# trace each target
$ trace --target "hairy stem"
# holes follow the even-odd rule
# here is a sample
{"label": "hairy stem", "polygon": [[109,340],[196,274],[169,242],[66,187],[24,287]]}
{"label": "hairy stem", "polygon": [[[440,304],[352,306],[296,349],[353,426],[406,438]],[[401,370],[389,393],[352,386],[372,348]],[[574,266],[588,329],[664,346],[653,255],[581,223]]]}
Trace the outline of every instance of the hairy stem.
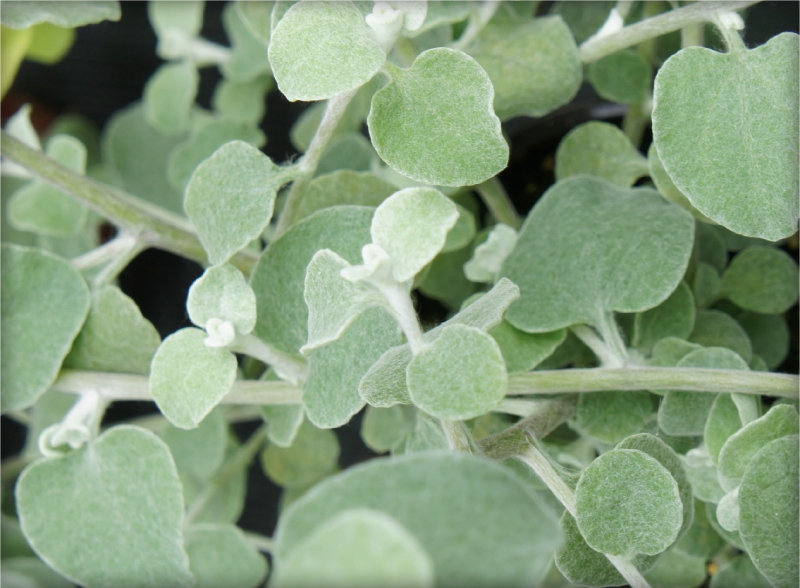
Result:
{"label": "hairy stem", "polygon": [[278,375],[296,385],[300,385],[307,377],[308,367],[306,362],[303,358],[283,352],[269,345],[254,335],[237,335],[235,341],[227,348],[231,351],[248,355],[257,359],[273,367]]}
{"label": "hairy stem", "polygon": [[521,229],[522,223],[522,219],[514,207],[503,186],[497,178],[493,177],[475,187],[476,190],[483,201],[496,221],[506,224],[517,230]]}
{"label": "hairy stem", "polygon": [[459,50],[463,50],[479,35],[481,31],[494,15],[500,4],[499,0],[485,0],[475,12],[471,15],[466,28],[458,40],[451,44],[451,48]]}
{"label": "hairy stem", "polygon": [[274,550],[274,542],[272,538],[250,531],[246,531],[244,534],[249,543],[255,547],[255,548],[264,553],[272,553]]}
{"label": "hairy stem", "polygon": [[[92,208],[121,229],[138,236],[145,248],[150,246],[166,250],[201,263],[207,263],[207,256],[191,223],[185,218],[117,189],[71,171],[39,151],[34,150],[2,131],[0,141],[3,157],[7,157],[41,179],[61,190]],[[257,254],[244,250],[237,253],[230,261],[247,274],[253,268],[257,259]]]}
{"label": "hairy stem", "polygon": [[466,429],[462,421],[452,421],[441,419],[441,424],[451,450],[469,453],[475,453],[476,445],[471,439],[469,433]]}
{"label": "hairy stem", "polygon": [[581,61],[585,64],[593,62],[618,51],[638,44],[648,40],[683,28],[698,23],[710,21],[718,11],[733,11],[740,10],[757,3],[760,0],[744,0],[740,1],[712,2],[699,2],[635,23],[607,36],[589,39],[580,46],[579,51]]}

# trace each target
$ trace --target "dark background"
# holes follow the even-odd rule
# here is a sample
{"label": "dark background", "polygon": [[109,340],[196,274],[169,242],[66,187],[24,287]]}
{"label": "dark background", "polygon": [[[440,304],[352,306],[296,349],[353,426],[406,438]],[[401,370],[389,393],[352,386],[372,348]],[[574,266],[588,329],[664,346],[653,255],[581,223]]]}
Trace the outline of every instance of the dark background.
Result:
{"label": "dark background", "polygon": [[[122,20],[78,28],[74,46],[62,61],[51,67],[27,61],[22,64],[12,89],[2,103],[2,123],[26,101],[34,104],[34,122],[41,133],[58,114],[80,113],[101,128],[115,111],[141,98],[144,84],[162,62],[155,54],[156,39],[148,20],[145,2],[122,2]],[[499,176],[521,214],[525,214],[553,181],[553,156],[560,139],[576,125],[594,118],[620,124],[626,107],[601,101],[587,83],[571,103],[542,118],[519,117],[503,124],[512,145],[510,167]],[[198,265],[162,251],[148,250],[135,259],[119,276],[119,286],[136,301],[145,317],[151,320],[163,337],[189,324],[184,308],[188,288],[203,271]],[[287,133],[306,103],[289,103],[276,89],[267,97],[267,113],[261,126],[269,140],[263,151],[278,163],[297,155]],[[251,468],[246,507],[239,523],[243,528],[272,536],[277,517],[276,505],[281,490],[266,478],[256,462]],[[798,32],[798,2],[764,2],[751,8],[746,18],[745,43],[756,47],[782,31]],[[337,430],[342,449],[340,465],[344,468],[375,455],[362,444],[358,433],[361,416],[357,415],[348,425]],[[212,41],[228,45],[220,17],[224,2],[207,2],[202,36]],[[109,409],[104,422],[109,423],[153,412],[152,402],[116,402]],[[19,452],[24,441],[24,427],[2,417],[2,458]],[[197,102],[209,109],[211,96],[220,76],[215,67],[203,68]],[[441,321],[447,310],[437,303],[420,296],[419,309],[425,323]],[[792,350],[781,371],[797,373],[797,329],[793,327]],[[258,422],[236,425],[238,435],[244,439],[258,426]],[[797,306],[786,316],[792,326],[798,323]],[[641,148],[645,153],[651,137],[648,130]],[[542,2],[538,12],[545,13],[552,2]],[[789,252],[797,259],[796,246]]]}

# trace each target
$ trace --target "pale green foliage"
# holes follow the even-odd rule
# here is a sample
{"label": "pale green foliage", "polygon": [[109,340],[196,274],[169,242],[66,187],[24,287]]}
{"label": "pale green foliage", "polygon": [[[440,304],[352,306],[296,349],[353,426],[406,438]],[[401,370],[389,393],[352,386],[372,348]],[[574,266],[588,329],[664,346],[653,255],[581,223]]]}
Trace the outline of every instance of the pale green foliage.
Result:
{"label": "pale green foliage", "polygon": [[652,588],[673,588],[677,586],[688,588],[698,588],[706,581],[706,560],[700,557],[685,553],[678,549],[670,549],[664,553],[657,559],[652,568],[643,575]]}
{"label": "pale green foliage", "polygon": [[507,377],[504,360],[499,347],[491,336],[477,328],[459,324],[455,324],[444,328],[438,338],[419,352],[410,362],[407,369],[407,381],[411,398],[415,404],[434,416],[449,420],[464,420],[482,415],[498,404],[505,395],[507,387]]}
{"label": "pale green foliage", "polygon": [[476,219],[471,211],[457,203],[456,207],[459,215],[454,226],[450,230],[447,234],[447,238],[445,243],[441,250],[443,253],[456,251],[468,246],[476,234]]}
{"label": "pale green foliage", "polygon": [[571,29],[577,43],[582,43],[600,29],[606,20],[611,9],[615,7],[615,1],[600,1],[579,4],[567,1],[557,1],[551,11],[561,15]]}
{"label": "pale green foliage", "polygon": [[148,3],[148,18],[154,30],[158,36],[162,36],[171,28],[177,28],[191,36],[198,36],[202,27],[203,19],[204,1],[185,1],[180,3],[174,2],[154,2]]}
{"label": "pale green foliage", "polygon": [[[78,234],[85,226],[88,214],[87,207],[69,196],[62,191],[41,180],[35,179],[14,193],[8,205],[9,220],[16,228],[56,237],[69,237]],[[85,147],[78,139],[65,135],[56,135],[49,140],[46,147],[46,154],[69,169],[81,174],[85,172],[87,155]]]}
{"label": "pale green foliage", "polygon": [[[144,586],[192,586],[194,582],[183,546],[182,528],[184,507],[180,482],[167,446],[149,431],[129,426],[120,426],[112,429],[82,449],[62,457],[40,460],[29,466],[20,478],[17,488],[17,507],[26,537],[40,557],[67,578],[89,588],[110,588],[133,583]],[[115,508],[107,507],[111,499]]]}
{"label": "pale green foliage", "polygon": [[743,328],[729,315],[721,311],[711,310],[700,310],[696,313],[695,324],[688,341],[708,347],[722,347],[730,349],[735,352],[748,363],[752,357],[752,345]]}
{"label": "pale green foliage", "polygon": [[203,481],[208,480],[219,468],[223,464],[228,438],[228,430],[224,411],[217,409],[210,413],[196,429],[186,430],[169,425],[162,434],[162,439],[168,446],[181,476],[190,476]]}
{"label": "pale green foliage", "polygon": [[494,283],[498,276],[503,262],[513,250],[517,240],[517,232],[511,227],[502,223],[498,223],[490,231],[485,241],[476,247],[469,262],[464,264],[464,273],[468,279],[474,282],[481,282]]}
{"label": "pale green foliage", "polygon": [[623,586],[627,583],[606,556],[588,546],[579,529],[575,520],[566,510],[561,517],[560,526],[565,538],[564,544],[555,552],[555,563],[561,573],[571,582],[580,586]]}
{"label": "pale green foliage", "polygon": [[555,176],[560,180],[576,174],[589,174],[626,188],[631,186],[638,178],[650,174],[647,162],[618,127],[605,122],[589,122],[575,128],[566,135],[559,145],[556,155]]}
{"label": "pale green foliage", "polygon": [[688,554],[692,554],[701,557],[705,559],[709,559],[715,555],[724,544],[724,540],[716,533],[708,520],[704,504],[700,501],[696,499],[694,518],[692,525],[684,535],[675,545],[676,548]]}
{"label": "pale green foliage", "polygon": [[90,296],[88,288],[79,273],[66,260],[40,250],[2,244],[2,327],[2,366],[0,370],[2,377],[2,411],[23,409],[34,403],[55,381],[62,363],[84,322],[90,307]]}
{"label": "pale green foliage", "polygon": [[742,554],[720,568],[720,569],[711,579],[711,588],[772,588],[772,586],[756,568],[747,554]]}
{"label": "pale green foliage", "polygon": [[488,331],[500,347],[506,366],[507,372],[525,372],[533,369],[553,353],[556,348],[566,339],[566,330],[562,329],[545,333],[526,333],[514,327],[508,321],[503,321]]}
{"label": "pale green foliage", "polygon": [[399,588],[421,588],[434,586],[433,565],[428,555],[415,537],[392,517],[379,511],[361,508],[346,510],[322,524],[304,541],[291,554],[281,566],[271,585],[279,587],[330,586],[351,586],[355,588],[368,588],[377,586]]}
{"label": "pale green foliage", "polygon": [[265,46],[268,46],[271,33],[272,15],[273,6],[268,3],[260,3],[244,1],[236,1],[236,7],[237,13],[250,32],[262,41]]}
{"label": "pale green foliage", "polygon": [[200,278],[193,283],[187,296],[187,311],[192,322],[199,327],[205,328],[209,321],[214,318],[231,322],[239,335],[251,333],[256,321],[256,303],[255,294],[247,283],[242,273],[232,265],[224,264],[207,269]]}
{"label": "pale green foliage", "polygon": [[798,583],[798,563],[796,555],[800,547],[798,539],[798,478],[800,471],[798,464],[798,437],[794,435],[775,440],[765,446],[756,454],[744,473],[740,493],[740,531],[742,540],[756,567],[777,588],[788,588]]}
{"label": "pale green foliage", "polygon": [[568,28],[561,18],[556,15],[519,22],[498,17],[485,26],[478,38],[465,49],[487,72],[495,89],[494,110],[501,119],[508,119],[519,115],[542,116],[571,100],[579,89],[582,77],[577,48]]}
{"label": "pale green foliage", "polygon": [[14,588],[72,588],[73,584],[61,576],[36,557],[7,557],[4,550],[4,557],[0,566],[1,580],[4,586]]}
{"label": "pale green foliage", "polygon": [[188,61],[178,63],[168,63],[161,66],[145,85],[143,97],[144,101],[144,113],[147,120],[158,130],[168,135],[178,134],[189,129],[191,112],[199,84],[199,74],[194,64]]}
{"label": "pale green foliage", "polygon": [[189,527],[186,532],[186,549],[190,562],[190,569],[196,580],[195,588],[217,588],[223,585],[230,588],[253,588],[260,585],[267,571],[267,561],[247,540],[242,531],[233,525],[219,525],[202,524]]}
{"label": "pale green foliage", "polygon": [[330,473],[336,468],[340,450],[336,434],[329,430],[317,428],[306,420],[299,428],[290,446],[286,447],[270,444],[262,453],[261,462],[265,472],[276,484],[289,488],[300,488],[309,486]]}
{"label": "pale green foliage", "polygon": [[646,96],[649,89],[651,77],[651,66],[639,53],[633,50],[622,50],[590,64],[587,76],[600,96],[608,100],[625,104],[631,104],[641,102]]}
{"label": "pale green foliage", "polygon": [[583,434],[608,443],[618,443],[628,436],[633,435],[642,431],[654,410],[652,398],[648,392],[638,391],[628,391],[624,392],[600,392],[580,395],[576,414],[570,424],[573,428]]}
{"label": "pale green foliage", "polygon": [[397,190],[392,185],[369,172],[359,172],[347,169],[343,169],[334,172],[318,176],[307,186],[297,212],[297,217],[302,218],[324,208],[344,204],[370,206],[378,206]]}
{"label": "pale green foliage", "polygon": [[297,432],[304,419],[304,409],[302,405],[265,405],[261,407],[262,418],[268,423],[267,435],[270,441],[276,445],[282,447],[289,447],[292,443]]}
{"label": "pale green foliage", "polygon": [[91,307],[82,329],[73,343],[70,351],[64,362],[64,367],[76,369],[88,369],[100,371],[145,374],[149,373],[151,360],[161,342],[160,336],[153,325],[143,317],[136,303],[115,286],[106,286],[93,291]]}
{"label": "pale green foliage", "polygon": [[684,339],[688,338],[692,332],[695,318],[695,307],[694,298],[691,291],[685,282],[681,282],[673,293],[660,305],[650,310],[636,315],[634,323],[633,346],[645,352],[650,352],[655,344],[659,341],[669,337]]}
{"label": "pale green foliage", "polygon": [[[500,464],[466,454],[434,454],[428,453],[387,460],[374,460],[324,481],[317,488],[294,503],[282,516],[276,532],[275,567],[279,570],[317,526],[346,510],[354,508],[370,508],[386,513],[413,534],[429,555],[433,563],[437,586],[454,587],[467,584],[519,586],[537,583],[549,566],[553,546],[560,539],[556,519],[516,475]],[[471,530],[465,534],[460,523],[468,515]]]}
{"label": "pale green foliage", "polygon": [[272,79],[264,74],[251,80],[243,82],[224,80],[218,85],[212,98],[212,104],[215,110],[226,118],[247,124],[258,125],[262,119],[266,110],[265,95],[272,86]]}
{"label": "pale green foliage", "polygon": [[749,246],[735,256],[722,278],[721,293],[745,310],[767,314],[778,314],[784,312],[796,304],[798,299],[798,267],[792,258],[784,251],[770,247],[758,246]]}
{"label": "pale green foliage", "polygon": [[413,429],[403,442],[393,449],[393,455],[398,455],[418,453],[434,451],[445,451],[449,450],[449,444],[439,420],[429,416],[424,411],[417,412],[416,422]]}
{"label": "pale green foliage", "polygon": [[242,83],[253,80],[262,75],[271,73],[270,63],[267,56],[267,45],[261,37],[254,35],[243,18],[243,13],[232,3],[224,7],[222,17],[223,25],[231,41],[232,47],[232,52],[229,58],[221,64],[221,70],[225,77],[230,81]]}
{"label": "pale green foliage", "polygon": [[373,308],[363,313],[338,340],[314,352],[309,359],[309,374],[304,386],[303,402],[309,420],[319,427],[330,428],[342,426],[364,406],[365,401],[361,396],[358,389],[360,380],[387,349],[401,343],[401,333],[394,318],[381,308]]}
{"label": "pale green foliage", "polygon": [[384,64],[386,55],[374,38],[361,13],[351,2],[326,2],[314,4],[297,3],[288,10],[273,31],[269,47],[269,60],[279,88],[290,101],[302,100],[306,101],[323,100],[358,88],[370,80]]}
{"label": "pale green foliage", "polygon": [[24,29],[40,23],[48,22],[60,27],[76,27],[108,20],[117,21],[121,16],[120,3],[115,1],[77,1],[66,4],[43,1],[10,1],[5,3],[2,12],[2,25],[14,29]]}
{"label": "pale green foliage", "polygon": [[[303,293],[307,266],[315,254],[321,249],[330,249],[352,264],[361,261],[361,248],[372,240],[369,231],[374,209],[366,207],[342,206],[321,210],[297,223],[279,239],[272,241],[261,257],[250,278],[250,284],[256,294],[258,313],[258,318],[254,333],[264,341],[287,353],[298,353],[299,349],[308,342],[308,312]],[[278,299],[282,304],[275,304]]]}
{"label": "pale green foliage", "polygon": [[779,366],[787,357],[789,350],[789,341],[790,335],[786,319],[780,315],[767,315],[745,312],[737,315],[736,319],[746,332],[751,342],[754,353],[763,358],[768,369],[773,370]]}
{"label": "pale green foliage", "polygon": [[655,143],[651,143],[647,154],[648,158],[649,174],[652,180],[664,198],[686,209],[694,215],[697,219],[707,223],[714,223],[695,208],[686,196],[677,188],[664,167],[659,157],[657,148]]}
{"label": "pale green foliage", "polygon": [[492,108],[494,91],[489,77],[477,62],[463,52],[446,48],[436,48],[421,53],[408,70],[386,64],[393,81],[375,94],[368,119],[370,135],[374,146],[381,158],[395,170],[416,181],[445,186],[477,185],[501,171],[507,166],[509,150],[501,132],[500,123]]}
{"label": "pale green foliage", "polygon": [[[515,248],[503,265],[501,273],[520,286],[522,297],[509,311],[508,320],[516,327],[529,332],[548,331],[578,323],[601,325],[605,320],[602,313],[610,311],[633,312],[643,311],[662,303],[679,284],[688,262],[693,240],[693,221],[690,215],[676,206],[666,203],[655,192],[648,189],[625,189],[588,176],[578,176],[563,180],[550,189],[530,213],[521,231]],[[615,226],[613,233],[606,230],[609,225]]]}
{"label": "pale green foliage", "polygon": [[206,332],[193,328],[185,328],[167,337],[157,351],[151,365],[150,392],[159,408],[172,424],[183,429],[194,429],[230,390],[236,377],[236,357],[227,350],[205,346]]}
{"label": "pale green foliage", "polygon": [[455,225],[459,213],[454,203],[438,191],[430,188],[409,188],[395,193],[378,207],[373,218],[371,228],[372,241],[388,253],[392,263],[392,275],[397,282],[404,282],[412,278],[435,257],[444,245],[449,231]]}
{"label": "pale green foliage", "polygon": [[797,230],[798,212],[798,40],[796,34],[784,33],[773,38],[764,45],[751,50],[736,45],[725,55],[704,48],[690,47],[677,53],[664,64],[656,76],[653,117],[653,134],[660,158],[673,181],[699,211],[715,221],[740,234],[774,240],[789,236]]}
{"label": "pale green foliage", "polygon": [[579,529],[590,547],[601,552],[630,558],[639,553],[654,555],[664,550],[675,541],[683,522],[682,505],[678,484],[668,470],[654,458],[640,451],[632,449],[618,449],[606,453],[594,460],[582,473],[575,492],[577,521]]}
{"label": "pale green foliage", "polygon": [[727,439],[742,427],[742,422],[736,405],[729,394],[720,394],[715,398],[708,415],[703,434],[703,438],[712,461],[716,464],[721,450]]}
{"label": "pale green foliage", "polygon": [[416,423],[415,412],[412,407],[400,405],[387,408],[380,408],[373,406],[368,406],[361,424],[361,437],[369,448],[378,453],[382,453],[392,449],[404,441],[414,428]]}

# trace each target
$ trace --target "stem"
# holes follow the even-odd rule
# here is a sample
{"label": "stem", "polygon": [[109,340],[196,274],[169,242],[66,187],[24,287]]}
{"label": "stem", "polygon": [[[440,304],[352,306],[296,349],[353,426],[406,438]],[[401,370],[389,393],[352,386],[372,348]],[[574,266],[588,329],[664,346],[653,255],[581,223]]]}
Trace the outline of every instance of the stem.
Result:
{"label": "stem", "polygon": [[[243,405],[239,406],[233,406],[225,412],[225,419],[227,423],[232,424],[244,422],[258,421],[262,420],[262,414],[259,406],[255,405]],[[170,424],[166,417],[160,414],[152,414],[147,416],[139,417],[125,421],[126,424],[146,429],[160,435]]]}
{"label": "stem", "polygon": [[375,286],[379,289],[389,303],[392,313],[397,321],[406,337],[413,355],[416,356],[425,345],[423,333],[411,299],[410,292],[403,284],[395,281],[389,282],[375,282]]}
{"label": "stem", "polygon": [[602,339],[598,336],[594,330],[585,325],[576,325],[569,328],[585,345],[591,349],[598,359],[603,367],[612,368],[618,368],[623,366],[623,362]]}
{"label": "stem", "polygon": [[294,385],[298,385],[305,381],[308,369],[307,364],[303,359],[281,351],[267,344],[253,334],[237,335],[235,341],[227,348],[231,351],[244,354],[256,358],[273,367],[280,377],[287,379]]}
{"label": "stem", "polygon": [[471,16],[466,28],[458,40],[451,44],[451,49],[463,50],[477,37],[485,26],[495,14],[500,4],[499,0],[486,0],[481,5]]}
{"label": "stem", "polygon": [[800,379],[797,375],[717,369],[645,367],[641,368],[598,368],[537,371],[509,375],[508,395],[555,394],[565,393],[638,390],[707,392],[712,393],[736,393],[791,398],[799,398]]}
{"label": "stem", "polygon": [[628,360],[628,351],[620,333],[618,326],[614,317],[613,312],[607,311],[602,316],[599,326],[599,331],[603,339],[611,351],[621,362],[620,367],[625,366]]}
{"label": "stem", "polygon": [[214,496],[232,477],[249,464],[261,448],[267,436],[267,425],[263,424],[254,432],[245,444],[241,446],[210,480],[204,489],[188,507],[184,520],[184,526],[190,525],[205,508]]}
{"label": "stem", "polygon": [[274,237],[276,239],[289,229],[295,220],[298,205],[306,185],[316,171],[321,157],[352,99],[358,91],[358,88],[349,92],[333,97],[329,99],[321,122],[305,153],[296,164],[299,175],[292,184],[278,222]]}
{"label": "stem", "polygon": [[475,453],[476,445],[471,439],[469,433],[465,428],[463,422],[446,420],[442,419],[441,424],[451,450],[469,453]]}
{"label": "stem", "polygon": [[243,533],[247,540],[260,551],[264,553],[272,553],[274,550],[274,542],[272,538],[253,532],[248,531]]}
{"label": "stem", "polygon": [[[185,218],[117,189],[71,171],[42,153],[31,148],[2,131],[0,141],[3,157],[7,157],[41,179],[63,191],[92,208],[117,226],[133,234],[139,235],[144,246],[152,246],[175,253],[204,264],[208,263],[207,255],[191,223]],[[247,274],[257,262],[257,254],[243,249],[231,259],[232,263]]]}
{"label": "stem", "polygon": [[617,32],[604,37],[589,39],[580,46],[579,53],[582,63],[587,64],[593,62],[618,51],[638,44],[650,39],[681,29],[687,26],[712,20],[717,11],[731,11],[740,10],[756,3],[760,0],[744,0],[740,1],[712,2],[700,2],[647,19],[626,27]]}
{"label": "stem", "polygon": [[704,23],[696,23],[687,26],[681,29],[681,47],[684,48],[692,46],[704,46]]}
{"label": "stem", "polygon": [[127,250],[123,250],[102,269],[95,277],[92,282],[95,287],[101,287],[113,281],[137,255],[145,249],[146,245],[136,240]]}
{"label": "stem", "polygon": [[[76,370],[63,370],[51,388],[67,393],[82,394],[89,390],[96,391],[106,398],[113,400],[139,400],[150,401],[154,400],[149,391],[149,377],[140,375]],[[237,380],[227,396],[221,402],[225,404],[256,405],[277,405],[298,404],[302,402],[302,389],[287,382],[278,381]]]}
{"label": "stem", "polygon": [[[573,517],[577,519],[575,495],[573,490],[565,483],[555,470],[549,460],[533,445],[529,445],[526,451],[517,457],[531,468],[548,487]],[[606,554],[606,556],[632,588],[651,588],[648,583],[632,563],[626,559]]]}
{"label": "stem", "polygon": [[138,241],[136,237],[127,233],[121,233],[112,240],[82,255],[71,260],[72,265],[80,271],[91,269],[110,262],[133,247]]}
{"label": "stem", "polygon": [[496,221],[507,224],[517,230],[521,229],[522,221],[504,188],[498,179],[494,177],[474,187]]}

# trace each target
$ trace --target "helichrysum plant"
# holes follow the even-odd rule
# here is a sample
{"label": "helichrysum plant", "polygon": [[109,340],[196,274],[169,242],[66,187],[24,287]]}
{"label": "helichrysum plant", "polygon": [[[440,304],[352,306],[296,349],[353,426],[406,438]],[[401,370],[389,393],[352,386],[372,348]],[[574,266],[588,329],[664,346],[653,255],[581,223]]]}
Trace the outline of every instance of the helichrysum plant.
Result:
{"label": "helichrysum plant", "polygon": [[[783,245],[797,235],[798,203],[798,35],[784,32],[758,47],[747,47],[740,36],[751,1],[709,2],[287,2],[229,2],[222,13],[229,47],[202,39],[203,2],[151,2],[148,11],[163,63],[147,83],[140,101],[115,114],[92,151],[86,124],[60,122],[46,138],[34,131],[26,105],[10,118],[2,135],[3,174],[2,317],[2,413],[29,426],[24,452],[3,464],[2,579],[7,586],[166,587],[345,586],[471,586],[798,587],[798,377],[774,371],[788,355],[789,327],[784,316],[798,301],[798,266]],[[585,80],[606,100],[627,106],[622,129],[601,120],[582,123],[564,136],[554,157],[555,183],[522,219],[497,178],[510,159],[502,122],[518,116],[540,117],[570,102]],[[185,303],[192,324],[163,339],[114,280],[137,253],[155,246],[205,265]],[[121,17],[117,2],[8,2],[2,2],[4,93],[22,58],[68,47],[72,28]],[[246,533],[236,526],[244,502],[246,470],[255,458],[284,492],[274,537]],[[262,152],[266,93],[311,103],[291,130],[300,158],[275,163]],[[336,430],[363,410],[363,442],[385,456],[339,472]],[[102,418],[112,401],[152,400],[159,415],[104,428]],[[440,301],[451,313],[441,324],[421,325],[415,306],[419,293]],[[208,111],[195,103],[201,67],[222,72]],[[233,422],[263,419],[263,426],[243,442],[230,433]],[[112,222],[115,238],[99,244],[97,226]],[[652,146],[641,153],[643,134],[652,123]]]}

